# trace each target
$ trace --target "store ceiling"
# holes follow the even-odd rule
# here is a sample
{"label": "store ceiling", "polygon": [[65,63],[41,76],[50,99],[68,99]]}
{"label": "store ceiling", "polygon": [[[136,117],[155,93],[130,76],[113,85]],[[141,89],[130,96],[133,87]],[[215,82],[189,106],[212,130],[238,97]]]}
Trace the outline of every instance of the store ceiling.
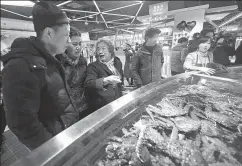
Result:
{"label": "store ceiling", "polygon": [[[128,1],[60,1],[56,0],[51,2],[57,5],[61,6],[71,20],[71,25],[75,26],[80,30],[84,32],[90,32],[90,35],[97,36],[97,34],[108,35],[115,33],[115,28],[126,29],[127,33],[127,28],[139,26],[143,22],[138,21],[137,17],[144,16],[149,14],[149,5],[159,3],[162,1],[136,1],[132,0]],[[14,6],[3,4],[3,1],[1,1],[1,17],[16,19],[26,20],[31,21],[31,16],[32,6],[28,7],[22,3],[23,6],[16,6],[19,2]],[[195,6],[209,4],[210,8],[229,6],[236,5],[236,1],[198,1],[193,0],[191,1],[169,1],[168,11],[173,10]],[[220,15],[220,17],[225,17],[227,14]],[[31,1],[33,4],[37,1]],[[133,32],[136,29],[132,29]]]}

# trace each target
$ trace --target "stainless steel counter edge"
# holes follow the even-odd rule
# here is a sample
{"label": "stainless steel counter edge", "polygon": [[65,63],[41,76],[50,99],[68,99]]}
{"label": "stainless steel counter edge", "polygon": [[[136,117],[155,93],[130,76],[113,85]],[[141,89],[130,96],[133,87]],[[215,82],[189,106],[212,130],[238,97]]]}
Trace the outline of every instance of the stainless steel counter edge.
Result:
{"label": "stainless steel counter edge", "polygon": [[127,108],[131,105],[128,103],[133,103],[143,99],[150,90],[155,89],[161,85],[170,81],[175,80],[184,79],[190,77],[190,74],[182,74],[167,78],[158,82],[152,83],[136,90],[120,98],[101,108],[95,112],[83,119],[68,128],[51,139],[43,144],[39,147],[31,152],[27,157],[22,158],[13,164],[12,166],[33,166],[56,165],[50,161],[55,159],[60,153],[64,153],[61,155],[65,155],[65,149],[75,142],[75,141],[79,139],[83,139],[83,136],[92,133],[96,129],[126,108]]}

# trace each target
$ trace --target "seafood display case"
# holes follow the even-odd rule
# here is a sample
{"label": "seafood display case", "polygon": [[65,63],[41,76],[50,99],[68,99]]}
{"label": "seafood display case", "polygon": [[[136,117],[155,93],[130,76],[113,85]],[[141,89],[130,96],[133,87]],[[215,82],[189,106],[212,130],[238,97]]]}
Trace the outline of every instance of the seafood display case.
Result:
{"label": "seafood display case", "polygon": [[13,166],[40,166],[45,165],[58,166],[62,165],[67,166],[99,166],[108,165],[112,166],[125,165],[141,166],[151,165],[242,165],[242,139],[241,135],[242,125],[242,82],[226,78],[195,74],[183,73],[185,74],[176,75],[140,88],[133,91],[105,106],[70,127],[36,149],[28,156],[17,161]]}

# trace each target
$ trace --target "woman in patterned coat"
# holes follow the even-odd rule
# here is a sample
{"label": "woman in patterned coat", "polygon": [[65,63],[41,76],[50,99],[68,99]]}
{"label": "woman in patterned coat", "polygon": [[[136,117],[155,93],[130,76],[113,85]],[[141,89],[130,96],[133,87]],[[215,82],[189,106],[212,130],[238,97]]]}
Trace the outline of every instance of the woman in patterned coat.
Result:
{"label": "woman in patterned coat", "polygon": [[81,44],[82,44],[80,31],[73,27],[71,27],[70,35],[71,43],[64,54],[60,55],[57,55],[57,57],[61,62],[64,66],[67,77],[67,82],[70,88],[70,94],[76,103],[76,106],[80,113],[87,109],[86,108],[84,93],[84,83],[86,75],[87,62],[86,60],[81,53]]}

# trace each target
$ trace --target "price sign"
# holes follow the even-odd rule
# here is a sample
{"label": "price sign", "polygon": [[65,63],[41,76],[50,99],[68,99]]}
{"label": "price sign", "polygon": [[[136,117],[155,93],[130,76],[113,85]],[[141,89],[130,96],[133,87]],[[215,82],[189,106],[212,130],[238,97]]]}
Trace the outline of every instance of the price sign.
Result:
{"label": "price sign", "polygon": [[153,5],[149,5],[149,15],[160,15],[168,12],[168,1],[166,2],[158,3]]}

